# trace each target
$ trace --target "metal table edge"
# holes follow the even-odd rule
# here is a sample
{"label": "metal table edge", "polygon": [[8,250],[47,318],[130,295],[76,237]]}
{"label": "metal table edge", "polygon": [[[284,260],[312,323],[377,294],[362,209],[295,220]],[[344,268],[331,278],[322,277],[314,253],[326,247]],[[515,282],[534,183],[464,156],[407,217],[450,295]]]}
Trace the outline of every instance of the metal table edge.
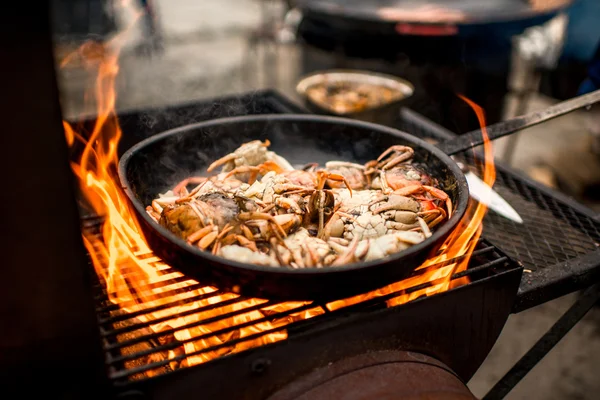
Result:
{"label": "metal table edge", "polygon": [[518,313],[563,296],[587,288],[600,281],[600,248],[595,251],[571,260],[556,264],[555,266],[524,274],[517,294],[517,298],[513,308],[512,313]]}

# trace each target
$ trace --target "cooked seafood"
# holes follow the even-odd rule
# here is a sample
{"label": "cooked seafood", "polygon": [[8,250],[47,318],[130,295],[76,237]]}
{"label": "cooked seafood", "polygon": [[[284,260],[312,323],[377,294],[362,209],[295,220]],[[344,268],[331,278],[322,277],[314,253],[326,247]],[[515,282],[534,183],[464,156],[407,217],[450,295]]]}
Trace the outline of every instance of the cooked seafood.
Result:
{"label": "cooked seafood", "polygon": [[208,177],[189,177],[156,199],[147,208],[148,214],[158,223],[193,246],[228,259],[270,267],[315,268],[342,266],[349,263],[379,259],[404,250],[426,239],[438,224],[448,219],[452,213],[452,201],[423,167],[413,163],[414,150],[406,146],[392,146],[381,154],[379,158],[363,165],[344,161],[328,161],[322,169],[316,164],[308,164],[304,169],[295,169],[282,157],[268,150],[269,140],[249,142],[210,165],[209,172],[221,166],[221,171],[216,175]]}
{"label": "cooked seafood", "polygon": [[355,113],[383,105],[402,98],[404,94],[398,90],[386,86],[346,81],[333,81],[310,86],[306,91],[306,95],[314,102],[339,114]]}

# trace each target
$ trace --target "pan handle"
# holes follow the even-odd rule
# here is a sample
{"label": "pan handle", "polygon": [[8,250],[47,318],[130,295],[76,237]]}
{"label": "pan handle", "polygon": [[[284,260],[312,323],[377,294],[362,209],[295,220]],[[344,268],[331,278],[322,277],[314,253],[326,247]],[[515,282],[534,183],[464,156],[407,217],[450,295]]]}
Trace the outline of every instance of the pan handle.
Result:
{"label": "pan handle", "polygon": [[[581,108],[588,107],[600,101],[600,89],[596,91],[561,102],[543,110],[534,112],[505,121],[494,124],[487,127],[487,133],[490,141],[536,125],[566,114]],[[483,144],[482,131],[478,129],[459,136],[455,138],[437,144],[437,146],[449,155],[453,155],[469,149],[475,146]]]}

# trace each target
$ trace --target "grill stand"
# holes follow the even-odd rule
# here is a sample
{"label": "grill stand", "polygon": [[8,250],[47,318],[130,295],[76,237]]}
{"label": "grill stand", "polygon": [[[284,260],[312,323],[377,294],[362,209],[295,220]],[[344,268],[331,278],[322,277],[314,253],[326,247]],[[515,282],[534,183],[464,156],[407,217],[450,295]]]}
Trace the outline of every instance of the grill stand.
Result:
{"label": "grill stand", "polygon": [[538,341],[508,372],[486,395],[482,400],[488,400],[503,399],[554,347],[588,312],[600,299],[600,282],[585,290],[581,296]]}

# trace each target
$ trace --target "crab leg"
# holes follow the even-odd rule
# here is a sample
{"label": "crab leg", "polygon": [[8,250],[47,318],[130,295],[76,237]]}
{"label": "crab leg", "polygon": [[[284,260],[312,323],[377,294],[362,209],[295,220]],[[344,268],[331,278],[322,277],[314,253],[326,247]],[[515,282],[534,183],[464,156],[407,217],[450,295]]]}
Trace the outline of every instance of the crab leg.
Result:
{"label": "crab leg", "polygon": [[422,186],[425,191],[426,191],[435,197],[441,200],[445,201],[448,213],[448,218],[450,218],[452,214],[453,206],[452,207],[452,202],[448,195],[443,191],[434,187],[428,186]]}
{"label": "crab leg", "polygon": [[191,234],[187,239],[188,243],[193,244],[206,236],[210,233],[214,231],[216,227],[212,225],[208,225]]}
{"label": "crab leg", "polygon": [[276,174],[280,174],[284,172],[284,169],[279,166],[278,164],[273,161],[267,161],[257,166],[239,166],[228,172],[224,179],[226,179],[234,175],[245,173],[251,173],[248,183],[251,184],[255,182],[258,175],[260,173],[264,174],[271,171],[275,172]]}
{"label": "crab leg", "polygon": [[198,247],[203,250],[208,249],[206,248],[210,247],[217,238],[218,236],[218,232],[217,230],[213,230],[201,239],[198,243]]}
{"label": "crab leg", "polygon": [[380,175],[381,189],[383,193],[389,193],[391,190],[387,181],[387,178],[385,170],[381,170],[383,171],[380,171]]}
{"label": "crab leg", "polygon": [[161,217],[161,215],[156,212],[151,206],[148,206],[146,209],[147,212],[150,216],[152,218],[156,221],[154,222],[159,222]]}
{"label": "crab leg", "polygon": [[359,243],[359,239],[357,235],[352,241],[348,247],[345,253],[342,254],[337,260],[332,263],[332,266],[338,266],[346,264],[351,262],[355,260],[356,258],[355,254],[354,254],[357,248]]}
{"label": "crab leg", "polygon": [[[210,172],[212,171],[216,168],[231,161],[235,160],[238,156],[235,152],[227,155],[215,161],[208,167],[207,171]],[[261,147],[268,147],[270,146],[270,142],[269,140],[265,140],[265,142],[260,144]]]}
{"label": "crab leg", "polygon": [[163,210],[163,209],[159,204],[156,199],[152,201],[152,207],[150,207],[159,214],[161,214]]}
{"label": "crab leg", "polygon": [[194,183],[199,184],[204,182],[208,180],[208,178],[204,177],[192,177],[185,179],[178,184],[173,190],[174,194],[183,195],[182,190],[186,188],[189,184],[193,184]]}
{"label": "crab leg", "polygon": [[258,220],[265,220],[270,222],[274,224],[279,232],[284,236],[282,237],[287,237],[287,235],[283,228],[279,224],[275,218],[269,214],[257,212],[246,212],[238,214],[238,218],[243,221]]}
{"label": "crab leg", "polygon": [[320,267],[322,266],[319,260],[318,256],[314,251],[309,244],[310,243],[305,243],[304,246],[307,252],[307,258],[310,262],[309,266],[313,266]]}
{"label": "crab leg", "polygon": [[377,161],[381,162],[388,155],[393,152],[399,152],[400,154],[392,158],[380,168],[384,170],[391,168],[402,162],[406,161],[414,156],[414,151],[411,147],[399,145],[395,145],[397,146],[392,146],[385,151],[378,157]]}
{"label": "crab leg", "polygon": [[234,160],[237,156],[233,153],[231,153],[213,162],[207,169],[208,172],[210,172],[222,165]]}
{"label": "crab leg", "polygon": [[318,173],[317,190],[323,190],[324,187],[327,180],[329,179],[340,182],[343,182],[349,191],[351,198],[352,196],[352,191],[351,187],[344,176],[335,173],[331,173],[326,171],[319,171]]}
{"label": "crab leg", "polygon": [[251,240],[249,240],[245,237],[241,235],[235,235],[235,237],[240,244],[240,245],[256,252],[258,251],[258,249],[255,242]]}
{"label": "crab leg", "polygon": [[432,237],[431,236],[432,234],[430,229],[427,224],[422,218],[418,217],[418,220],[420,227],[424,234],[426,238]]}
{"label": "crab leg", "polygon": [[245,173],[250,173],[250,178],[248,181],[249,185],[255,182],[258,175],[258,174],[262,172],[261,168],[258,166],[239,166],[230,171],[225,175],[224,179],[227,179],[235,175]]}
{"label": "crab leg", "polygon": [[358,164],[350,162],[340,161],[329,161],[326,168],[346,167],[351,168],[355,168],[363,170],[364,170],[366,166]]}
{"label": "crab leg", "polygon": [[429,223],[429,227],[432,228],[433,228],[441,222],[446,218],[446,215],[444,214],[440,214],[438,217]]}
{"label": "crab leg", "polygon": [[208,181],[209,180],[207,180],[202,183],[201,183],[190,192],[187,196],[179,198],[179,199],[174,202],[178,204],[184,203],[193,199],[194,197],[200,190]]}

